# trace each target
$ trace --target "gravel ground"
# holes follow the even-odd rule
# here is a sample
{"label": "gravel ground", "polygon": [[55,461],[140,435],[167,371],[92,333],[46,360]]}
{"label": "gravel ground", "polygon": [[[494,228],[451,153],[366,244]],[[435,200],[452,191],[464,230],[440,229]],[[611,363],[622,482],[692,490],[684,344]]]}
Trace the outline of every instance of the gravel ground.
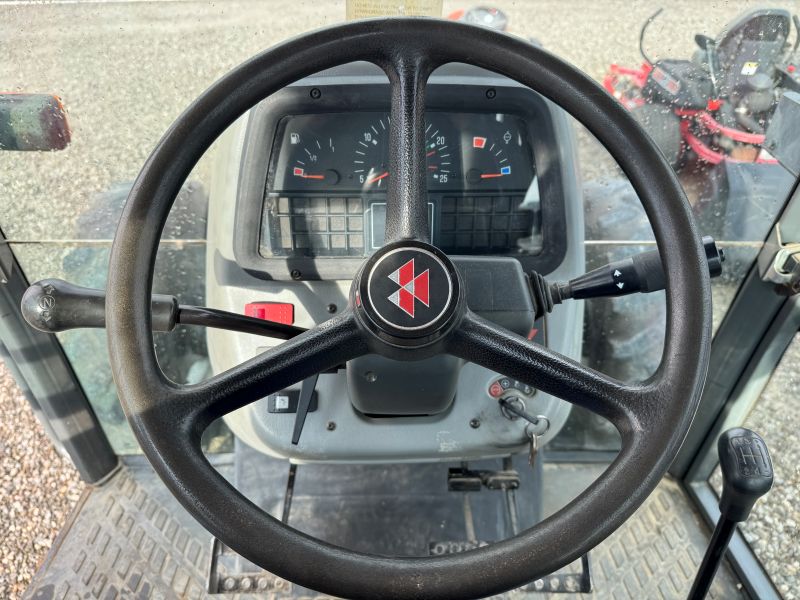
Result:
{"label": "gravel ground", "polygon": [[786,600],[796,600],[800,598],[800,533],[798,526],[800,519],[800,465],[795,447],[786,444],[797,440],[796,433],[800,423],[800,375],[796,367],[800,362],[800,335],[789,347],[756,406],[745,422],[745,426],[762,433],[770,446],[775,474],[774,486],[768,497],[756,506],[753,517],[743,527],[745,536],[767,568]]}
{"label": "gravel ground", "polygon": [[28,403],[4,365],[0,362],[0,486],[0,526],[4,534],[0,537],[0,598],[9,599],[21,596],[81,493],[84,486],[70,462],[56,452],[40,424],[31,411]]}
{"label": "gravel ground", "polygon": [[[752,515],[742,529],[745,537],[767,569],[785,600],[800,600],[800,535],[798,507],[800,503],[800,466],[795,448],[784,444],[797,439],[796,432],[800,424],[800,374],[795,367],[800,361],[800,335],[798,335],[787,350],[769,381],[755,407],[745,421],[744,426],[761,433],[769,447],[774,469],[774,484],[769,494],[756,505]],[[710,480],[719,495],[721,489],[721,471],[717,468]]]}
{"label": "gravel ground", "polygon": [[[344,2],[293,2],[276,11],[276,2],[179,2],[147,3],[5,4],[0,1],[0,87],[12,91],[46,91],[58,94],[65,100],[73,130],[73,145],[64,152],[48,154],[0,153],[0,224],[8,238],[25,241],[70,239],[75,235],[77,217],[91,207],[92,200],[116,183],[131,180],[164,130],[186,105],[215,79],[252,54],[284,38],[343,19]],[[55,453],[9,376],[0,366],[0,461],[0,528],[10,532],[0,544],[0,598],[18,596],[81,490],[73,469]],[[638,65],[638,27],[662,2],[538,0],[534,2],[497,2],[510,16],[513,31],[537,38],[548,48],[600,79],[610,62]],[[648,33],[647,46],[662,56],[690,56],[695,32],[715,35],[722,25],[753,3],[734,0],[702,6],[694,0],[672,0]],[[784,554],[764,552],[770,570],[785,573],[788,587],[797,587],[797,534],[787,524],[798,521],[797,502],[776,504],[781,495],[774,492],[759,510],[782,524],[782,531],[753,528],[756,543],[766,547],[766,539]],[[31,279],[63,274],[66,248],[52,244],[14,246]],[[774,440],[794,440],[799,417],[777,419],[778,411],[771,409],[772,421],[760,427]],[[582,135],[582,150],[587,174],[603,170],[592,145]],[[780,403],[781,393],[798,388],[796,381],[777,388],[764,404]],[[193,178],[207,184],[208,162],[202,161]],[[782,562],[792,548],[795,556],[793,571],[785,571]],[[771,4],[797,9],[797,2],[776,1]],[[463,3],[445,1],[446,13]]]}

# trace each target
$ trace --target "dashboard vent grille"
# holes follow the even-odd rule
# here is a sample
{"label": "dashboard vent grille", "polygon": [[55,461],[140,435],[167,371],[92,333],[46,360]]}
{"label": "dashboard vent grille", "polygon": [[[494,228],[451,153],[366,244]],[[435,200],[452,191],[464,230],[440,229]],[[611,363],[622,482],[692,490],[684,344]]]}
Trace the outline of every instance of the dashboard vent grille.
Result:
{"label": "dashboard vent grille", "polygon": [[521,195],[503,196],[465,196],[459,197],[445,196],[441,201],[441,213],[438,239],[435,244],[445,251],[454,253],[507,252],[516,250],[518,239],[531,236],[537,215],[534,211],[520,208],[525,198]]}
{"label": "dashboard vent grille", "polygon": [[[268,236],[262,237],[262,253],[266,256],[363,257],[370,253],[367,248],[375,249],[383,243],[383,220],[385,216],[385,196],[375,196],[367,199],[360,197],[297,196],[293,197],[267,197],[263,227]],[[539,230],[540,211],[523,207],[525,195],[430,196],[433,243],[446,252],[456,254],[505,254],[532,250],[532,235]],[[377,218],[380,223],[371,223]]]}
{"label": "dashboard vent grille", "polygon": [[364,203],[361,197],[296,197],[292,198],[283,197],[267,199],[272,205],[266,213],[273,213],[269,223],[272,239],[272,253],[282,255],[294,255],[301,254],[317,256],[364,256]]}

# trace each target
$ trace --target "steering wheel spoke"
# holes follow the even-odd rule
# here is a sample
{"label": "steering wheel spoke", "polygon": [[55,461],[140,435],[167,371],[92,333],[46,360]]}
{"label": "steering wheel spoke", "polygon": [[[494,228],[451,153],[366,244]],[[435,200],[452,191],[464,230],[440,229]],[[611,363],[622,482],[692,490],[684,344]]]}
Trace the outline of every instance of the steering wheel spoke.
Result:
{"label": "steering wheel spoke", "polygon": [[425,147],[425,93],[428,77],[435,66],[427,52],[421,51],[412,46],[398,49],[391,56],[385,69],[390,80],[391,110],[389,149],[389,181],[386,220],[386,243],[412,239],[428,242],[430,237],[430,228],[428,210]]}
{"label": "steering wheel spoke", "polygon": [[469,311],[449,342],[448,351],[459,357],[521,381],[542,391],[587,409],[613,423],[620,432],[625,434],[635,432],[643,426],[638,413],[649,405],[649,393],[653,390],[646,384],[627,384],[583,365],[548,348],[525,339],[482,318]]}
{"label": "steering wheel spoke", "polygon": [[[348,310],[286,342],[280,344],[237,366],[195,385],[178,385],[161,380],[161,385],[166,387],[168,399],[165,404],[152,406],[155,413],[165,409],[169,414],[167,420],[173,422],[182,421],[194,435],[199,436],[212,421],[279,390],[313,375],[345,363],[366,353],[367,348],[362,335],[357,326],[352,311]],[[154,390],[147,398],[165,397],[160,390]]]}

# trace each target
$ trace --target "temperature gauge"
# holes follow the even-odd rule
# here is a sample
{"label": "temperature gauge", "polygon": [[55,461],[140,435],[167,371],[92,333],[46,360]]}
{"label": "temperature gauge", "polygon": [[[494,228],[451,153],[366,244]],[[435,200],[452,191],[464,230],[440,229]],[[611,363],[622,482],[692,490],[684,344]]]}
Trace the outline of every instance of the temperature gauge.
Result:
{"label": "temperature gauge", "polygon": [[511,175],[512,169],[509,159],[504,150],[504,146],[508,145],[508,140],[494,141],[488,137],[474,134],[469,141],[469,149],[465,151],[464,156],[466,179],[467,183],[474,186],[479,186],[484,182],[500,179]]}

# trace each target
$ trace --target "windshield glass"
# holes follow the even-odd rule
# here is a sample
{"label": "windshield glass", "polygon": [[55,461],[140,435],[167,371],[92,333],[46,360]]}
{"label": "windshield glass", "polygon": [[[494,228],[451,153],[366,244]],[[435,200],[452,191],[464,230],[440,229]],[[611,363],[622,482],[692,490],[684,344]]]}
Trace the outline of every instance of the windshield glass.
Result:
{"label": "windshield glass", "polygon": [[[109,250],[120,211],[135,176],[155,143],[178,114],[215,79],[258,51],[306,30],[344,20],[343,6],[336,3],[293,5],[291,15],[264,3],[241,5],[183,3],[107,5],[93,3],[40,5],[17,3],[2,6],[5,60],[0,68],[0,87],[11,92],[48,92],[62,98],[71,130],[71,144],[60,152],[0,152],[0,222],[5,236],[31,280],[55,276],[89,287],[104,287]],[[581,68],[629,107],[676,167],[704,235],[713,235],[728,258],[723,276],[713,280],[714,326],[718,326],[795,181],[759,143],[747,144],[714,132],[711,120],[761,141],[778,93],[770,88],[766,111],[749,111],[758,123],[742,124],[742,108],[757,101],[751,79],[765,71],[774,79],[788,76],[779,91],[791,88],[793,65],[788,38],[759,51],[772,57],[768,71],[755,66],[748,36],[734,44],[724,32],[750,5],[730,2],[713,10],[669,9],[657,15],[658,3],[636,2],[620,13],[601,3],[564,4],[539,13],[514,4],[501,8],[514,34],[529,38]],[[585,213],[585,253],[587,270],[654,247],[651,229],[635,193],[606,151],[580,126],[576,125]],[[583,359],[615,376],[635,381],[652,373],[661,355],[665,307],[661,293],[587,302]],[[206,224],[204,214],[215,162],[213,148],[196,168],[179,196],[163,238],[153,291],[177,295],[186,304],[205,305]],[[59,334],[80,379],[119,452],[137,451],[118,405],[106,359],[106,340],[102,331],[78,330]],[[202,330],[181,328],[178,335],[156,335],[162,363],[169,376],[180,381],[198,381],[209,374],[207,342]],[[685,99],[673,107],[659,94],[667,91],[647,77],[654,64],[685,89],[707,83],[708,59],[693,37],[696,32],[716,37],[728,53],[718,67],[729,79],[715,95],[706,89],[700,100]],[[563,436],[556,444],[585,446],[591,428],[579,422],[581,410],[576,410],[566,433],[574,426],[581,440]],[[723,111],[707,111],[710,96],[730,97]],[[354,132],[381,120],[366,113],[363,124],[352,122]],[[609,432],[610,438],[598,437],[593,443],[614,448],[617,435]],[[477,13],[484,24],[497,24],[498,14]],[[650,18],[641,46],[651,63],[641,57],[638,35]],[[448,2],[441,14],[465,18]],[[35,38],[23,24],[40,22]],[[345,246],[330,255],[354,253]],[[765,26],[770,36],[781,23]],[[361,239],[360,229],[350,239]]]}
{"label": "windshield glass", "polygon": [[[93,3],[39,5],[16,2],[2,7],[5,60],[0,68],[0,87],[11,92],[47,92],[62,98],[71,130],[71,144],[59,152],[0,152],[0,221],[4,235],[31,280],[55,276],[89,287],[104,287],[109,250],[118,217],[135,175],[160,136],[181,111],[214,80],[251,55],[286,38],[345,18],[342,4],[293,4],[291,15],[259,2],[235,8],[226,4],[183,3],[106,5]],[[533,40],[587,72],[630,108],[678,171],[704,235],[713,235],[727,257],[724,275],[713,280],[714,326],[718,326],[795,181],[759,143],[743,143],[714,129],[726,128],[762,142],[779,94],[792,87],[794,67],[788,37],[757,51],[771,56],[768,71],[755,65],[750,32],[731,41],[724,31],[749,7],[748,3],[727,3],[712,10],[671,9],[657,15],[658,3],[636,2],[620,13],[601,3],[564,4],[536,14],[512,3],[503,9],[513,33]],[[585,261],[590,269],[654,247],[649,223],[628,181],[599,143],[576,125],[585,213]],[[588,302],[584,330],[584,360],[618,377],[633,380],[651,375],[661,355],[665,311],[662,293]],[[179,197],[164,235],[153,291],[174,294],[185,304],[205,305],[206,226],[205,203],[213,182],[214,148],[196,167]],[[101,331],[79,330],[59,334],[79,377],[119,452],[137,451],[118,406],[106,359],[106,339]],[[196,381],[208,375],[206,338],[201,330],[181,328],[178,335],[156,335],[164,369],[176,381]],[[708,58],[693,37],[702,32],[720,41],[719,89],[672,105],[661,96],[669,91],[647,76],[654,69],[666,69],[667,85],[684,89],[708,84]],[[748,111],[756,123],[744,123],[741,114],[765,94],[752,87],[763,71],[776,80],[786,76],[778,92],[770,88],[764,111]],[[352,128],[365,130],[381,116],[365,113]],[[710,111],[708,104],[718,96],[729,98],[722,110]],[[615,447],[615,433],[593,441],[604,447]],[[556,444],[585,446],[587,440],[564,437]],[[575,410],[572,422],[582,437],[595,429],[573,423],[581,411]],[[641,45],[650,62],[640,55],[639,32],[652,16]],[[441,14],[464,18],[449,2]],[[484,24],[496,24],[497,14],[480,14]],[[34,38],[24,24],[34,21],[41,23]],[[328,251],[332,255],[359,253],[344,247]],[[540,248],[535,229],[531,244]],[[455,232],[448,241],[457,251]],[[361,240],[360,229],[349,239]],[[772,35],[777,24],[765,28]]]}

